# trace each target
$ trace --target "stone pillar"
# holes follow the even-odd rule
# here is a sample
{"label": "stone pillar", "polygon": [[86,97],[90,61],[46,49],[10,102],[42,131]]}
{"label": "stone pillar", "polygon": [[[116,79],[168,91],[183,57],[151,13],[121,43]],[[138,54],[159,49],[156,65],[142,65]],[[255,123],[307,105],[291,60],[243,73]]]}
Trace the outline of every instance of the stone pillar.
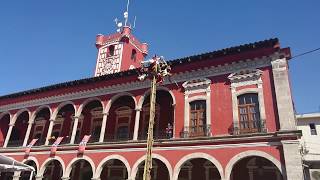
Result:
{"label": "stone pillar", "polygon": [[99,142],[103,142],[104,140],[105,133],[107,120],[108,114],[109,113],[103,113],[103,118],[101,128],[99,140]]}
{"label": "stone pillar", "polygon": [[50,119],[49,121],[50,121],[48,130],[47,135],[45,142],[45,145],[49,145],[49,140],[51,137],[52,131],[54,124],[54,119]]}
{"label": "stone pillar", "polygon": [[274,82],[275,91],[277,104],[279,119],[280,126],[280,130],[295,130],[296,128],[293,105],[290,87],[290,85],[288,73],[288,64],[286,58],[281,58],[283,59],[278,59],[274,60],[271,62]]}
{"label": "stone pillar", "polygon": [[34,122],[30,122],[29,121],[28,126],[25,137],[23,143],[23,147],[27,146],[27,145],[29,138],[31,130],[33,123]]}
{"label": "stone pillar", "polygon": [[136,110],[135,121],[134,129],[133,140],[137,140],[138,138],[139,127],[140,119],[140,114],[142,109],[141,108],[137,108]]}
{"label": "stone pillar", "polygon": [[3,147],[5,147],[3,148],[7,147],[9,141],[11,136],[12,130],[14,126],[14,124],[9,124],[8,132],[7,133]]}
{"label": "stone pillar", "polygon": [[74,116],[74,122],[72,132],[70,143],[70,144],[74,144],[75,139],[77,131],[78,123],[80,117],[78,116]]}
{"label": "stone pillar", "polygon": [[282,141],[283,151],[284,158],[285,162],[285,166],[286,172],[282,175],[285,177],[286,175],[286,178],[284,179],[291,180],[302,180],[303,178],[303,172],[301,156],[299,152],[299,141],[297,140],[285,140],[287,141]]}

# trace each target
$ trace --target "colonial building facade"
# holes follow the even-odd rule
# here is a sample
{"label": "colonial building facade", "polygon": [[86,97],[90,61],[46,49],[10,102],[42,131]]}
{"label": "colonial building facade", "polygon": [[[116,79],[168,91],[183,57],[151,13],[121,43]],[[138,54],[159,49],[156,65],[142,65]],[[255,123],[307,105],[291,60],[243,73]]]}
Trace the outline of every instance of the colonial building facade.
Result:
{"label": "colonial building facade", "polygon": [[[157,87],[156,112],[154,134],[153,164],[152,177],[159,180],[218,180],[255,179],[302,180],[302,165],[298,148],[300,132],[296,128],[288,71],[289,48],[281,48],[277,38],[168,61],[172,69],[172,76]],[[147,56],[147,44],[141,43],[133,35],[129,27],[123,27],[120,32],[110,35],[98,35],[96,41],[98,52],[95,77],[62,83],[0,97],[0,139],[2,146],[0,153],[11,157],[34,167],[36,171],[34,179],[110,180],[118,180],[123,179],[138,180],[142,178],[146,147],[146,141],[149,116],[149,94],[150,80],[142,81],[137,80],[139,63]],[[84,152],[80,154],[78,150],[79,143],[85,135],[91,135]],[[51,153],[52,145],[57,137],[64,137],[55,154]],[[31,174],[15,172],[13,179],[26,179]],[[38,140],[29,153],[25,152],[26,147],[34,138]],[[1,173],[3,179],[10,177],[10,173]],[[172,131],[168,128],[172,125]]]}
{"label": "colonial building facade", "polygon": [[300,140],[301,146],[301,151],[302,159],[305,175],[305,179],[310,180],[315,180],[320,179],[320,133],[320,114],[319,112],[317,113],[309,113],[296,115],[298,129],[302,131],[303,136]]}

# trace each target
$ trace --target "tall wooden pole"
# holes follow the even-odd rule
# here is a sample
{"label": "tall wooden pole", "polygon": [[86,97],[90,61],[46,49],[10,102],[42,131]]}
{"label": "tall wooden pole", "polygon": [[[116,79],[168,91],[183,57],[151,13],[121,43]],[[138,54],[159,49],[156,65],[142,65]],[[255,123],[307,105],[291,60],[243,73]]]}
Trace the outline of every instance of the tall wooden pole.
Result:
{"label": "tall wooden pole", "polygon": [[[152,148],[154,139],[153,138],[153,133],[154,123],[155,113],[156,95],[156,87],[157,83],[156,80],[156,75],[153,75],[151,83],[151,88],[150,107],[149,125],[148,129],[147,146],[147,150],[144,168],[144,173],[143,180],[151,180],[152,158]],[[155,74],[157,71],[157,65],[155,65]]]}

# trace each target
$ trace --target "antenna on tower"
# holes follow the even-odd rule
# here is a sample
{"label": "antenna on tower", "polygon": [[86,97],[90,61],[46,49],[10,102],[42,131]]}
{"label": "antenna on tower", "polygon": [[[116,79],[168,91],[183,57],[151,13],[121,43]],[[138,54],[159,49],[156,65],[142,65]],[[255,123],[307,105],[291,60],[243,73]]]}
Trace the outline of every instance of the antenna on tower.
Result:
{"label": "antenna on tower", "polygon": [[126,26],[127,26],[129,15],[129,8],[130,0],[128,0],[127,3],[127,8],[125,13],[124,11],[125,25]]}
{"label": "antenna on tower", "polygon": [[136,17],[135,15],[133,26],[133,30],[135,28],[136,22]]}

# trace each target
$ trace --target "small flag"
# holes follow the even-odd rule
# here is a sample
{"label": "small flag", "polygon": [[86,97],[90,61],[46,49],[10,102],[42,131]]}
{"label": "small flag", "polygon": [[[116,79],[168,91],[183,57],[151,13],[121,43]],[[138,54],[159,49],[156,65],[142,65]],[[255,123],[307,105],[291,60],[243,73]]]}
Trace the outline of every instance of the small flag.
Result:
{"label": "small flag", "polygon": [[51,149],[51,154],[55,154],[57,150],[58,145],[60,144],[64,137],[58,137],[54,143],[52,144]]}
{"label": "small flag", "polygon": [[32,139],[32,140],[26,148],[25,151],[26,155],[29,155],[32,147],[37,141],[39,139]]}
{"label": "small flag", "polygon": [[83,154],[85,150],[87,142],[88,142],[91,136],[92,135],[85,135],[79,145],[78,152],[79,154]]}

